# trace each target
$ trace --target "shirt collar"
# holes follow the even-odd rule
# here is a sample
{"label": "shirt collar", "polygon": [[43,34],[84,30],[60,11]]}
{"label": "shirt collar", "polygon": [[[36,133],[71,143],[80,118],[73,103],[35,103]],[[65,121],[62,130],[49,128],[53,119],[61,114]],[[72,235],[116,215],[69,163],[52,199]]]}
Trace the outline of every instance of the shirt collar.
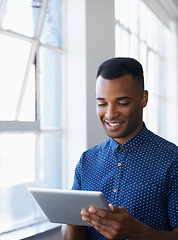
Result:
{"label": "shirt collar", "polygon": [[144,123],[142,130],[136,135],[132,138],[128,140],[128,141],[121,145],[122,144],[117,143],[114,139],[110,138],[110,142],[112,150],[115,151],[118,149],[123,149],[130,152],[131,151],[143,143],[149,136],[150,131],[147,129],[145,124]]}

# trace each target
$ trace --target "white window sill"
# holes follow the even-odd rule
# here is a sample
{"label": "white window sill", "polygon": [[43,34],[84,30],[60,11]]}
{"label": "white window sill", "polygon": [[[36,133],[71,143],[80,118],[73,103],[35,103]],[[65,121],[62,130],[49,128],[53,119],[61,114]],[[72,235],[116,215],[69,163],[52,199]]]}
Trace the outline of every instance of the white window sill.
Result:
{"label": "white window sill", "polygon": [[[57,224],[54,224],[49,222],[46,222],[42,223],[24,228],[7,233],[1,234],[0,235],[0,240],[22,240],[29,239],[27,240],[38,239],[42,239],[43,235],[45,236],[46,235],[54,231],[58,231],[60,232],[61,225]],[[58,239],[60,240],[60,233]]]}

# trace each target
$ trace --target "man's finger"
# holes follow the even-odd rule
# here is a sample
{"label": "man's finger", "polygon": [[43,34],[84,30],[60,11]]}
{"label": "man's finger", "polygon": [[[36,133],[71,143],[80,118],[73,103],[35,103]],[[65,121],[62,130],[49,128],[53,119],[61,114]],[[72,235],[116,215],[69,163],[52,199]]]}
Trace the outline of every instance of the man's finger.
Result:
{"label": "man's finger", "polygon": [[119,206],[120,207],[116,207],[111,204],[109,204],[110,209],[111,207],[112,212],[117,213],[127,213],[128,212],[125,207]]}

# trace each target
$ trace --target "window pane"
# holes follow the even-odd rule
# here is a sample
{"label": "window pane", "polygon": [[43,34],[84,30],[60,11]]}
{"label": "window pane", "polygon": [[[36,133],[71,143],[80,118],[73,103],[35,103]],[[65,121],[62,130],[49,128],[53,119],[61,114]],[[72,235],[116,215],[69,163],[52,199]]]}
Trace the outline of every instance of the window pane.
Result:
{"label": "window pane", "polygon": [[50,49],[41,48],[40,51],[40,64],[41,74],[40,78],[41,86],[40,84],[41,94],[41,125],[42,129],[56,130],[61,128],[61,56],[59,53],[49,50]]}
{"label": "window pane", "polygon": [[116,56],[120,57],[124,57],[129,56],[130,52],[129,36],[128,32],[125,32],[127,31],[121,29],[118,25],[116,25],[115,30],[115,43],[116,47],[115,48],[115,52]]}
{"label": "window pane", "polygon": [[30,200],[26,189],[28,182],[35,182],[35,144],[35,134],[0,134],[0,143],[1,147],[0,156],[0,204],[0,232],[6,231],[15,225],[27,220],[27,219],[31,218],[32,213],[36,215],[36,206],[32,210]]}
{"label": "window pane", "polygon": [[60,3],[62,1],[58,0],[49,0],[48,5],[47,11],[45,17],[42,33],[40,40],[42,43],[49,44],[49,45],[61,48],[61,13],[60,8],[61,10]]}
{"label": "window pane", "polygon": [[144,42],[140,42],[139,45],[139,59],[142,64],[144,71],[145,89],[149,88],[147,86],[147,46]]}
{"label": "window pane", "polygon": [[145,4],[141,1],[139,1],[139,34],[142,41],[146,41],[146,34],[147,28],[146,24],[147,10]]}
{"label": "window pane", "polygon": [[1,149],[0,154],[0,186],[4,187],[5,186],[9,186],[19,184],[26,182],[31,182],[35,180],[35,169],[34,171],[35,165],[35,136],[32,134],[8,134],[4,135],[1,135],[0,138]]}
{"label": "window pane", "polygon": [[154,19],[153,15],[154,16],[152,12],[148,9],[147,8],[146,14],[146,18],[145,16],[146,20],[146,41],[149,47],[154,48],[154,44],[153,40],[154,36]]}
{"label": "window pane", "polygon": [[138,38],[136,36],[132,35],[130,37],[130,57],[132,57],[138,59]]}
{"label": "window pane", "polygon": [[32,7],[33,5],[31,0],[8,0],[8,2],[6,12],[3,23],[3,28],[28,36],[32,37],[35,35],[38,18],[39,16],[40,8],[34,7]]}
{"label": "window pane", "polygon": [[129,36],[128,32],[127,32],[123,30],[121,33],[121,56],[126,57],[128,57],[130,53],[130,47],[129,40]]}
{"label": "window pane", "polygon": [[[0,34],[0,64],[1,68],[0,75],[0,120],[15,120],[17,107],[18,102],[21,91],[22,86],[24,79],[25,72],[31,46],[31,44],[27,42],[17,39],[5,36]],[[30,98],[28,101],[30,105],[30,109],[34,112],[34,100],[35,96],[34,94],[34,87],[31,86],[31,91]],[[34,79],[31,74],[31,81],[35,80]],[[33,116],[33,120],[35,120],[34,115]]]}
{"label": "window pane", "polygon": [[22,104],[20,111],[19,120],[22,121],[32,121],[36,120],[36,96],[35,98],[36,91],[35,93],[37,84],[35,84],[35,67],[34,63],[31,67],[31,70],[28,78],[26,87]]}
{"label": "window pane", "polygon": [[61,134],[36,134],[0,134],[0,141],[1,148],[0,157],[0,228],[0,232],[26,225],[35,221],[41,221],[44,217],[44,216],[30,194],[27,189],[29,186],[32,187],[61,188]]}
{"label": "window pane", "polygon": [[[157,131],[158,117],[158,104],[156,92],[156,80],[157,82],[156,75],[156,71],[157,67],[156,62],[156,57],[153,52],[148,52],[148,76],[147,89],[149,92],[149,100],[148,107],[147,112],[148,110],[148,115],[149,127],[155,132]],[[152,121],[152,117],[154,114],[154,121]]]}
{"label": "window pane", "polygon": [[138,32],[138,0],[129,0],[129,10],[128,8],[129,12],[129,26],[132,33],[137,34]]}
{"label": "window pane", "polygon": [[27,83],[22,104],[20,113],[19,118],[20,121],[34,121],[36,118],[36,96],[35,98],[36,91],[35,87],[37,86],[35,79],[35,66],[34,63],[31,67],[31,69]]}
{"label": "window pane", "polygon": [[1,214],[0,215],[0,233],[1,233],[24,226],[28,223],[29,225],[33,223],[34,219],[38,218],[42,218],[42,215],[38,207],[33,201],[31,198],[30,194],[27,190],[28,185],[26,184],[18,184],[20,185],[16,185],[7,187],[0,187],[0,210]]}
{"label": "window pane", "polygon": [[54,188],[60,188],[61,186],[61,150],[62,138],[61,134],[55,133],[53,134],[47,133],[43,134],[41,134],[40,139],[40,146],[42,150],[41,153],[41,166],[40,179],[41,179],[40,183],[41,187]]}
{"label": "window pane", "polygon": [[117,24],[115,27],[115,56],[118,57],[121,55],[121,29]]}
{"label": "window pane", "polygon": [[115,0],[115,19],[119,21],[120,19],[120,0]]}
{"label": "window pane", "polygon": [[120,17],[120,21],[125,27],[129,27],[129,12],[125,10],[128,10],[129,8],[129,4],[128,0],[120,0],[119,11]]}

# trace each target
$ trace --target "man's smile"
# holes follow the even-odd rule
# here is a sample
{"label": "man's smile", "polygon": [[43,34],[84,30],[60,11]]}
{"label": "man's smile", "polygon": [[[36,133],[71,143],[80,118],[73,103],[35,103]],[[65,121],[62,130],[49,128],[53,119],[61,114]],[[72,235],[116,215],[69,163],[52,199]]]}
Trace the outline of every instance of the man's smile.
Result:
{"label": "man's smile", "polygon": [[108,124],[111,126],[117,126],[121,123],[115,123],[109,122]]}
{"label": "man's smile", "polygon": [[115,131],[120,129],[122,125],[122,122],[114,122],[106,120],[103,122],[105,123],[105,127],[106,127],[108,131]]}

